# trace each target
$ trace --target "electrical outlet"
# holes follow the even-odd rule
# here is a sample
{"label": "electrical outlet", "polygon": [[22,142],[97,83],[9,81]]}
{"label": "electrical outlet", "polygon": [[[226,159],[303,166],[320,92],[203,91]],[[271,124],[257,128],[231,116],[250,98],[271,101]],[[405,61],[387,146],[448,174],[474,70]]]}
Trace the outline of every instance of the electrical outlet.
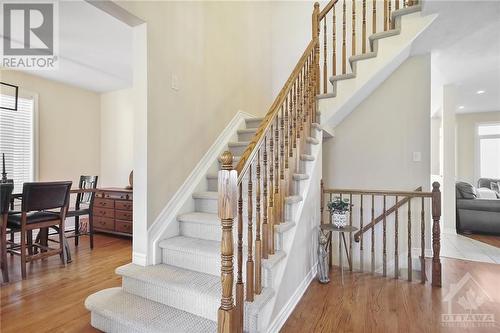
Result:
{"label": "electrical outlet", "polygon": [[172,73],[171,80],[171,89],[176,90],[174,91],[179,91],[179,80],[177,75],[173,74]]}

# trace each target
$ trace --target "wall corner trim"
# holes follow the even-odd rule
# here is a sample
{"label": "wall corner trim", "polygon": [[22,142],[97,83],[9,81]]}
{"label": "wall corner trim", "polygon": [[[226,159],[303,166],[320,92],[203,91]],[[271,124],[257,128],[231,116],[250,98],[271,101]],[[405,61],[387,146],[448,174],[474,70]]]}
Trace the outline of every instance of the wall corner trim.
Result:
{"label": "wall corner trim", "polygon": [[137,265],[144,266],[148,265],[147,264],[147,258],[145,254],[136,252],[133,252],[132,255],[132,262]]}

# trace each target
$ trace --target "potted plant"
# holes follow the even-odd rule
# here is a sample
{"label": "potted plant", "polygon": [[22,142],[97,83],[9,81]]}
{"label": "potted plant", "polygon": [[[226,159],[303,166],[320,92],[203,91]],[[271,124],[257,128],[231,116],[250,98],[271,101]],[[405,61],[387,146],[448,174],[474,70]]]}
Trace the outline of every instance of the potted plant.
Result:
{"label": "potted plant", "polygon": [[339,197],[335,197],[334,200],[330,201],[327,206],[331,216],[333,220],[333,224],[339,228],[343,228],[347,225],[348,217],[348,213],[352,205],[350,204],[349,199],[342,199]]}

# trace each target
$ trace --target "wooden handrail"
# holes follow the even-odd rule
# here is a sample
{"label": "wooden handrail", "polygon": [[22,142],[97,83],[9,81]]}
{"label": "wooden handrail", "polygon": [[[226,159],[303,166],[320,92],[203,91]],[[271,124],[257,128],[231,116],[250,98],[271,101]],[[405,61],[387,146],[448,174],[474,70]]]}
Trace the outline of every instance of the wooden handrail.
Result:
{"label": "wooden handrail", "polygon": [[[294,83],[299,77],[302,70],[306,64],[307,59],[313,52],[317,52],[316,57],[319,62],[319,32],[318,27],[320,22],[339,0],[331,0],[320,13],[319,10],[319,2],[314,4],[315,11],[313,13],[312,39],[309,43],[292,72],[272,104],[258,128],[255,134],[242,156],[235,169],[238,173],[238,184],[240,184],[249,167],[255,158],[258,151],[266,134],[270,129],[274,119],[279,115],[280,108],[285,101],[287,96],[292,88]],[[318,93],[319,91],[319,78],[317,78]]]}
{"label": "wooden handrail", "polygon": [[[392,214],[398,209],[404,205],[409,201],[411,197],[404,197],[403,199],[399,201],[393,206],[380,215],[373,221],[368,224],[354,234],[354,240],[359,243],[360,239],[360,238],[363,234],[382,221],[390,215]],[[419,187],[414,190],[416,191],[422,192],[422,188],[420,185]]]}
{"label": "wooden handrail", "polygon": [[394,196],[415,197],[432,197],[432,192],[410,191],[405,191],[383,190],[374,190],[352,189],[325,189],[323,193],[334,194],[352,194],[375,195],[383,195]]}
{"label": "wooden handrail", "polygon": [[322,20],[334,6],[338,1],[339,0],[334,0],[330,1],[320,13],[319,12],[318,19],[321,20]]}
{"label": "wooden handrail", "polygon": [[298,77],[305,64],[308,57],[314,49],[317,41],[311,40],[285,84],[269,109],[266,115],[257,130],[251,141],[245,150],[235,169],[238,174],[238,184],[240,184],[246,172],[256,156],[258,149],[261,145],[265,136],[264,134],[269,131],[274,119],[278,114],[281,106],[284,102],[294,82]]}

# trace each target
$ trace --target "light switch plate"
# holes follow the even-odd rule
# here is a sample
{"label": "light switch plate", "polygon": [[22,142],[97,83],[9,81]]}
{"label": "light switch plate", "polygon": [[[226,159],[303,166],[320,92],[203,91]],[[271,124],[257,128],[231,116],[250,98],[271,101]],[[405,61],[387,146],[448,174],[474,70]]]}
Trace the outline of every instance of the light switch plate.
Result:
{"label": "light switch plate", "polygon": [[421,162],[421,152],[413,152],[413,161],[416,162]]}
{"label": "light switch plate", "polygon": [[172,73],[171,82],[171,89],[176,90],[174,91],[178,91],[179,89],[179,80],[177,75],[173,74]]}

